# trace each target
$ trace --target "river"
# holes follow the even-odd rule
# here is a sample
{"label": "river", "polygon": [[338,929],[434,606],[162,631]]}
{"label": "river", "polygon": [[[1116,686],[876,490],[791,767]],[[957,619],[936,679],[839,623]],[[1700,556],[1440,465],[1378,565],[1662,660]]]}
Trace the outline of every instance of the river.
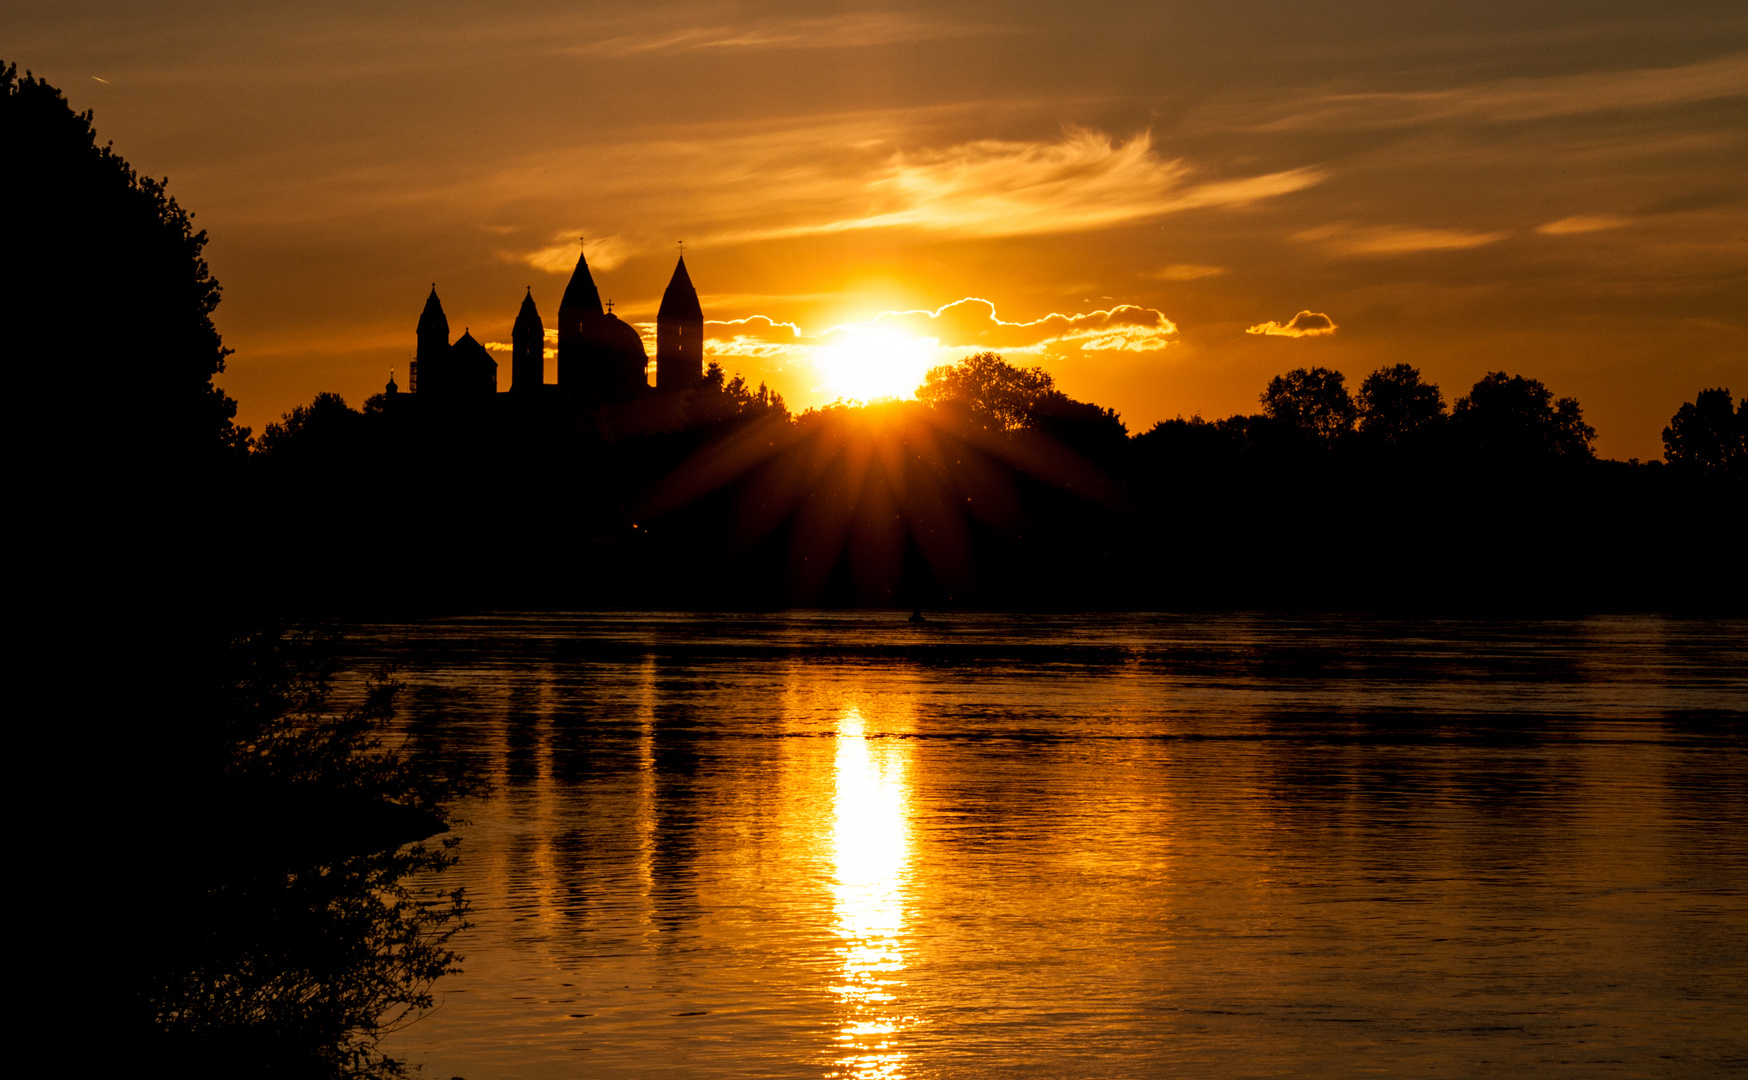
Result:
{"label": "river", "polygon": [[440,1006],[384,1043],[430,1077],[1261,1077],[1710,1076],[1748,1073],[1748,623],[1635,617],[1497,622],[1265,616],[940,616],[914,626],[900,612],[765,615],[506,615],[365,626],[353,638],[357,671],[392,660],[406,683],[397,729],[413,752],[469,768],[479,786],[458,808],[461,861],[439,884],[467,887],[475,925],[457,940],[465,970],[438,983]]}

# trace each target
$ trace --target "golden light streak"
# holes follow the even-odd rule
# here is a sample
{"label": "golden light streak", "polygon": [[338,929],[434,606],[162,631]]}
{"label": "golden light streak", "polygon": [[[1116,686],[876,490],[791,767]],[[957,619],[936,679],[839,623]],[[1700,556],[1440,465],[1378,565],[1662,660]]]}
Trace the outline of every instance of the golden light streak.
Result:
{"label": "golden light streak", "polygon": [[870,739],[859,708],[846,708],[837,733],[833,835],[834,877],[832,884],[841,967],[834,990],[845,1012],[838,1033],[838,1070],[831,1075],[867,1080],[900,1076],[906,1056],[891,1040],[911,1022],[896,1010],[905,966],[904,946],[910,850],[909,815],[910,793],[905,774],[905,744],[897,740]]}

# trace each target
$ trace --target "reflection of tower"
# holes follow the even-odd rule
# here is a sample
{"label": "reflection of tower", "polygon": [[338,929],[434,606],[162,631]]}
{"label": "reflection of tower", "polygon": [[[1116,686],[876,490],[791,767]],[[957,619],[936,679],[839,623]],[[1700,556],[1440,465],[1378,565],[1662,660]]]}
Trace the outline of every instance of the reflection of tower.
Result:
{"label": "reflection of tower", "polygon": [[682,255],[664,294],[657,321],[656,387],[662,390],[681,389],[697,381],[702,373],[703,317],[700,304]]}
{"label": "reflection of tower", "polygon": [[518,393],[537,392],[544,381],[544,327],[532,297],[530,289],[522,304],[512,329],[512,372],[511,391]]}
{"label": "reflection of tower", "polygon": [[433,362],[440,367],[447,357],[449,346],[447,320],[433,285],[417,325],[417,343],[415,355],[409,374],[409,390],[417,393],[420,367],[426,366],[428,374]]}

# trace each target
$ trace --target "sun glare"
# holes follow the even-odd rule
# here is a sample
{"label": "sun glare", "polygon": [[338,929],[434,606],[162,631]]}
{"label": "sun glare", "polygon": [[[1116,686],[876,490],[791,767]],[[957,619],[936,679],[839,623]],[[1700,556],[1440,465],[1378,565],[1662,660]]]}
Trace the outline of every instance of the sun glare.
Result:
{"label": "sun glare", "polygon": [[833,334],[834,343],[822,347],[815,353],[814,364],[822,379],[824,392],[844,399],[865,402],[886,398],[907,398],[913,396],[931,366],[935,365],[939,344],[937,340],[912,336],[894,328],[870,327],[847,327]]}

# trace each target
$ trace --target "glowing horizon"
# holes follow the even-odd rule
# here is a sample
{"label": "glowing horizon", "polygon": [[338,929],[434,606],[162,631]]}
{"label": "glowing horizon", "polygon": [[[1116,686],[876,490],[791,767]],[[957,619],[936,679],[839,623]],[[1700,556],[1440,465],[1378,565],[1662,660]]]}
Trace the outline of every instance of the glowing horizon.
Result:
{"label": "glowing horizon", "polygon": [[[1702,387],[1748,388],[1739,284],[1748,262],[1748,141],[1733,118],[1748,95],[1748,27],[1691,1],[1624,22],[1571,0],[1515,10],[1466,3],[1437,9],[1292,5],[1270,0],[1250,16],[1122,2],[1096,13],[947,6],[823,13],[782,0],[748,11],[604,3],[585,18],[546,0],[505,13],[440,2],[414,25],[394,11],[337,13],[298,1],[220,29],[194,10],[145,15],[111,0],[94,0],[77,18],[43,7],[0,15],[21,64],[62,88],[142,174],[162,178],[212,238],[206,254],[226,293],[214,319],[234,353],[221,382],[254,430],[324,390],[359,404],[409,360],[420,301],[435,279],[454,327],[503,343],[526,285],[550,318],[583,234],[603,293],[631,323],[652,319],[681,238],[721,361],[800,407],[906,387],[932,338],[937,363],[986,348],[1046,368],[1066,394],[1116,409],[1134,432],[1175,415],[1250,413],[1268,379],[1296,366],[1332,366],[1354,383],[1381,366],[1411,361],[1452,399],[1492,369],[1527,375],[1581,401],[1603,456],[1660,457],[1660,428]],[[515,79],[455,82],[458,70],[516,71]],[[865,360],[871,334],[904,358]],[[1260,64],[1255,25],[1273,26]]]}

